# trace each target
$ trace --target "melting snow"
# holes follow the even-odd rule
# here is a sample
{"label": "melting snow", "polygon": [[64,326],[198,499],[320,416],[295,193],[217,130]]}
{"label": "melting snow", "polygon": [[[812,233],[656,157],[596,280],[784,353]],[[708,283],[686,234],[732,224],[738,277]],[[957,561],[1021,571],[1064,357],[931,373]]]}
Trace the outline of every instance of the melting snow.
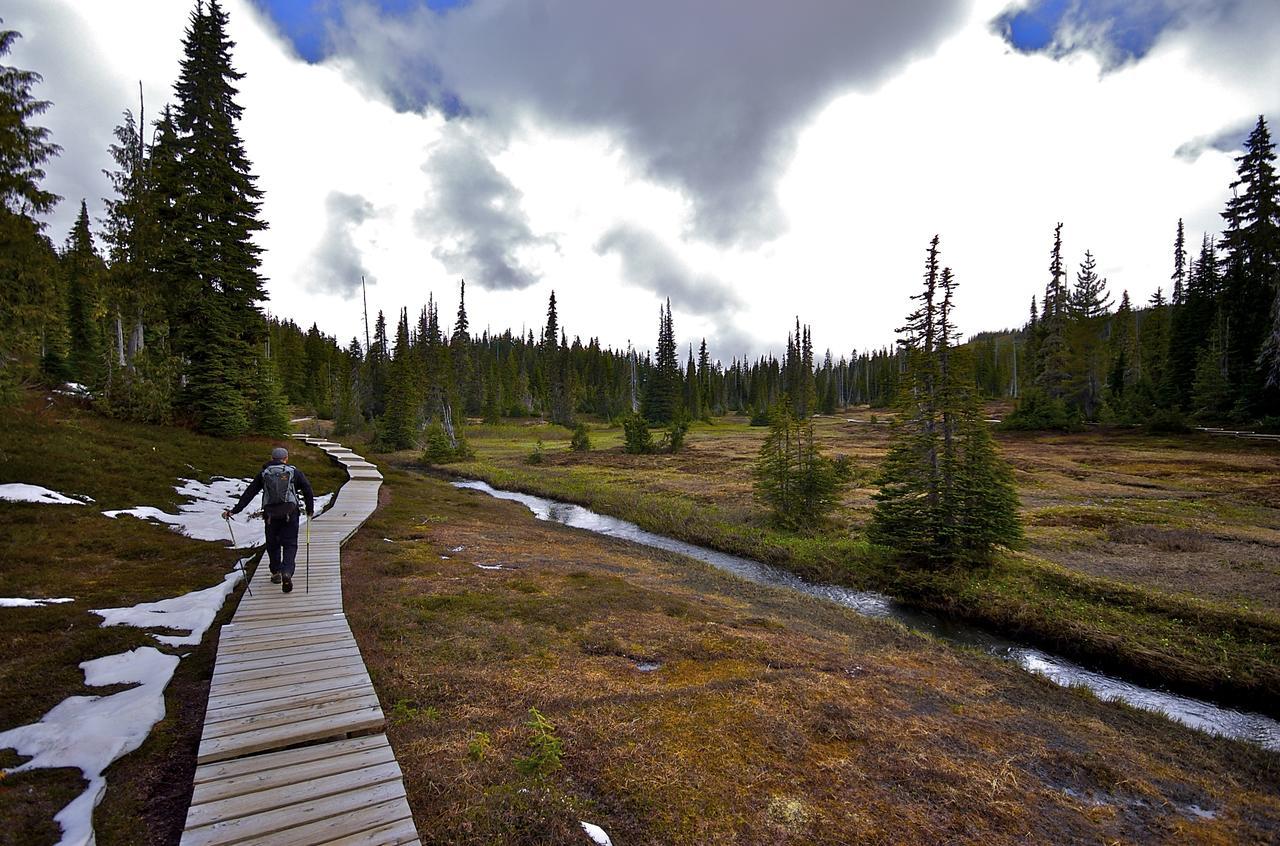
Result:
{"label": "melting snow", "polygon": [[475,566],[481,569],[486,570],[500,570],[504,567],[500,564],[484,564],[476,563]]}
{"label": "melting snow", "polygon": [[0,748],[12,748],[20,755],[33,757],[10,772],[19,772],[39,768],[77,767],[89,782],[85,790],[54,817],[64,832],[58,846],[92,846],[94,839],[91,814],[105,792],[106,783],[102,772],[115,760],[141,746],[154,724],[165,716],[164,691],[181,659],[148,646],[138,649],[81,663],[87,685],[94,686],[134,683],[138,686],[107,696],[70,696],[45,714],[39,722],[0,733]]}
{"label": "melting snow", "polygon": [[[265,529],[260,512],[242,513],[232,518],[232,529],[220,515],[224,509],[231,507],[253,480],[214,477],[208,484],[188,479],[180,480],[174,490],[191,500],[179,506],[179,513],[175,515],[150,506],[103,512],[105,516],[114,518],[124,514],[169,525],[181,534],[200,540],[223,541],[236,548],[250,548],[265,544]],[[331,493],[314,497],[316,510],[320,511],[334,497]],[[304,514],[301,522],[307,522]]]}
{"label": "melting snow", "polygon": [[609,836],[601,827],[581,820],[580,824],[591,841],[599,846],[612,846],[612,842]]}
{"label": "melting snow", "polygon": [[65,603],[74,601],[73,598],[50,598],[40,599],[18,598],[0,598],[0,607],[31,607]]}
{"label": "melting snow", "polygon": [[19,502],[54,504],[73,504],[82,505],[93,500],[86,496],[74,498],[40,486],[22,483],[0,484],[0,500]]}
{"label": "melting snow", "polygon": [[125,608],[91,609],[92,613],[103,617],[102,626],[131,625],[140,628],[166,628],[190,631],[186,636],[151,634],[158,642],[170,646],[198,646],[228,596],[243,577],[242,565],[249,559],[243,559],[233,572],[227,574],[221,583],[212,587],[164,600],[143,603]]}

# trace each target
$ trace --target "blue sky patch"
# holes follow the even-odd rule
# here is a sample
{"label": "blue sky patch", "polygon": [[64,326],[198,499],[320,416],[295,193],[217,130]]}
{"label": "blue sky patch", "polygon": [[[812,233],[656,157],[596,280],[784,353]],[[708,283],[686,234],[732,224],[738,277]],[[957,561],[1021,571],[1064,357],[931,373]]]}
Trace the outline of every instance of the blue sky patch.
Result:
{"label": "blue sky patch", "polygon": [[1181,23],[1181,17],[1170,0],[1033,0],[1024,8],[1008,9],[992,23],[1011,46],[1025,53],[1042,52],[1056,58],[1081,50],[1093,50],[1109,67],[1144,58],[1167,28]]}
{"label": "blue sky patch", "polygon": [[[256,4],[273,20],[303,58],[311,63],[325,59],[330,50],[327,35],[329,25],[342,22],[342,3],[337,0],[255,0]],[[442,11],[466,4],[467,0],[375,0],[375,4],[383,13],[402,14],[423,6]]]}

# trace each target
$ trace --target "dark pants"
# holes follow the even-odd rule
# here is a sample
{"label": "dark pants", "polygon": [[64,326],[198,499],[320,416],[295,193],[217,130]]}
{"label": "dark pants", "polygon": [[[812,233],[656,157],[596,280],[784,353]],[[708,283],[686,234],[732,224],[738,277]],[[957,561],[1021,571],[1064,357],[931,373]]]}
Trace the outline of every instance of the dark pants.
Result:
{"label": "dark pants", "polygon": [[269,569],[272,574],[278,573],[292,577],[294,573],[300,521],[300,514],[296,514],[287,519],[267,519],[265,526],[265,535],[266,549],[269,560]]}

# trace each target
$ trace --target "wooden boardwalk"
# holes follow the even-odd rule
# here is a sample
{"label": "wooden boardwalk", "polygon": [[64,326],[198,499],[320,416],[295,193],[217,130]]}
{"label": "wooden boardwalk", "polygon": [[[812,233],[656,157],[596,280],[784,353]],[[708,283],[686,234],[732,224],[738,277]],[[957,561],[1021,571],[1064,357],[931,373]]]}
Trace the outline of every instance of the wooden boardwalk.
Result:
{"label": "wooden boardwalk", "polygon": [[385,718],[342,609],[339,548],[375,510],[382,477],[375,466],[337,443],[295,435],[330,454],[350,475],[330,507],[311,525],[309,591],[303,527],[292,594],[271,583],[268,567],[260,565],[231,622],[222,629],[199,750],[194,791],[181,841],[182,846],[221,846],[225,844],[269,844],[273,846],[311,846],[347,844],[394,846],[419,843],[404,791],[401,772],[385,736]]}

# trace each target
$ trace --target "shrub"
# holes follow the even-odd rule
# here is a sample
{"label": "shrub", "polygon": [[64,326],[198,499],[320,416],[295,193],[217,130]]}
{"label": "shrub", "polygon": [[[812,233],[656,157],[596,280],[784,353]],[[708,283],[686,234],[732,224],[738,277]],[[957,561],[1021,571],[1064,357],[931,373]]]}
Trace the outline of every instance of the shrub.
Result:
{"label": "shrub", "polygon": [[681,451],[689,428],[689,421],[683,417],[672,421],[664,435],[662,447],[663,451],[674,453]]}
{"label": "shrub", "polygon": [[845,458],[834,462],[818,453],[812,424],[796,420],[785,405],[780,404],[774,411],[769,435],[761,449],[754,471],[756,496],[773,509],[775,522],[784,527],[793,530],[814,528],[838,504],[841,492],[851,475],[850,465]]}
{"label": "shrub", "polygon": [[647,422],[643,416],[633,413],[623,418],[624,439],[624,451],[631,454],[645,454],[654,452],[654,446],[651,433]]}
{"label": "shrub", "polygon": [[1006,417],[1000,425],[1001,429],[1011,431],[1040,431],[1044,430],[1077,431],[1081,428],[1080,420],[1061,399],[1052,399],[1040,391],[1033,391],[1026,394],[1019,402],[1015,410]]}
{"label": "shrub", "polygon": [[424,450],[422,456],[423,462],[429,465],[444,464],[472,459],[474,454],[466,440],[460,436],[451,441],[442,424],[438,420],[433,422],[424,433]]}
{"label": "shrub", "polygon": [[1184,434],[1190,432],[1191,428],[1184,417],[1179,411],[1172,409],[1158,409],[1150,414],[1145,421],[1146,430],[1153,434]]}
{"label": "shrub", "polygon": [[491,738],[489,733],[481,731],[472,735],[467,744],[467,756],[469,760],[477,762],[482,761],[486,756],[491,745]]}
{"label": "shrub", "polygon": [[588,429],[585,423],[579,422],[574,429],[570,444],[571,451],[588,451],[592,448]]}
{"label": "shrub", "polygon": [[532,452],[526,457],[526,463],[532,465],[540,465],[544,463],[545,457],[543,442],[538,439]]}
{"label": "shrub", "polygon": [[766,408],[762,407],[754,410],[749,421],[749,425],[753,427],[764,427],[770,425],[770,411]]}
{"label": "shrub", "polygon": [[530,730],[529,742],[530,754],[526,757],[515,760],[517,769],[524,774],[535,777],[545,776],[561,768],[562,744],[560,740],[555,734],[555,727],[535,708],[530,708],[530,718],[526,723]]}

